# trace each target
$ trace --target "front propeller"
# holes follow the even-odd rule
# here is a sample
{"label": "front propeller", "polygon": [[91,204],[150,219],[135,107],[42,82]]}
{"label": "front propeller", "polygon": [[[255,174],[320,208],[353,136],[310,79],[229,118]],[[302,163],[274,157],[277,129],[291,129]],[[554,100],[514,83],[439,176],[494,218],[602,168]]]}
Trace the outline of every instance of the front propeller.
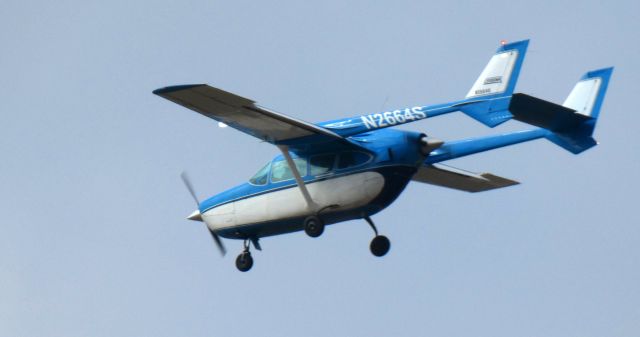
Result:
{"label": "front propeller", "polygon": [[[194,189],[190,181],[186,172],[182,172],[181,175],[183,182],[189,191],[197,206],[199,209],[199,201],[197,197]],[[213,230],[206,226],[218,248],[223,257],[226,253],[226,249],[221,239]],[[191,220],[203,221],[202,216],[198,210],[196,210],[187,218]]]}

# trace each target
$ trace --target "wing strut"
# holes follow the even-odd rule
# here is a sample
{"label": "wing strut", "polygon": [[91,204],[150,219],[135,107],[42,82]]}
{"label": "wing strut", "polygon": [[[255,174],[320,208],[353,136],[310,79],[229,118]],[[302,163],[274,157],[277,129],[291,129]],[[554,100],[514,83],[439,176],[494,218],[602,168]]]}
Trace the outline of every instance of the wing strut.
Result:
{"label": "wing strut", "polygon": [[307,208],[312,211],[318,210],[318,205],[313,201],[299,172],[288,151],[288,146],[284,145],[276,145],[280,150],[285,158],[289,167],[291,170],[294,176],[298,186],[304,198],[307,203]]}

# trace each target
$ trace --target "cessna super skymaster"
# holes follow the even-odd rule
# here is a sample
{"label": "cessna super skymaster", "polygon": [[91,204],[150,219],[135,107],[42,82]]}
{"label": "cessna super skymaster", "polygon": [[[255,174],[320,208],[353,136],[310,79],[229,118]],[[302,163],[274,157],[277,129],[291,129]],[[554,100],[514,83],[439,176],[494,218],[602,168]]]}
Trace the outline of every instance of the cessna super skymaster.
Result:
{"label": "cessna super skymaster", "polygon": [[[613,69],[607,68],[587,72],[577,83],[562,105],[557,104],[514,91],[529,40],[501,45],[463,99],[442,104],[419,106],[363,115],[313,124],[269,110],[248,99],[204,84],[171,86],[155,90],[155,94],[195,111],[205,116],[276,146],[281,153],[263,166],[248,181],[221,193],[200,201],[186,175],[181,175],[198,207],[187,219],[204,222],[223,255],[227,252],[220,238],[244,240],[243,250],[235,261],[239,271],[248,271],[253,264],[250,246],[261,251],[260,238],[303,230],[311,237],[319,237],[327,225],[355,219],[364,219],[376,233],[369,247],[374,256],[384,256],[390,249],[390,240],[379,233],[371,217],[389,206],[411,181],[436,185],[469,192],[480,192],[515,185],[519,182],[487,173],[477,174],[443,165],[445,161],[481,152],[537,139],[544,138],[576,155],[598,144],[592,136]],[[417,132],[397,130],[392,127],[459,111],[492,128],[513,118],[535,127],[527,130],[467,139],[446,141]]]}

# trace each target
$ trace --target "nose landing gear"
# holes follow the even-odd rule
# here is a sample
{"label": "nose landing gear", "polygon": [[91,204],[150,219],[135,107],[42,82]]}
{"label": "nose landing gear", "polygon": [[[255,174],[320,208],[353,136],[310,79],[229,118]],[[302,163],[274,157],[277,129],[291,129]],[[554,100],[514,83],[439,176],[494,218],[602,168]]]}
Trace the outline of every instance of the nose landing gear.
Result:
{"label": "nose landing gear", "polygon": [[236,261],[236,266],[238,270],[242,272],[246,272],[250,270],[252,268],[253,264],[253,258],[252,258],[250,250],[249,251],[250,245],[250,240],[246,239],[243,244],[244,249],[243,249],[242,253],[237,256]]}
{"label": "nose landing gear", "polygon": [[373,230],[375,234],[375,236],[372,240],[370,244],[370,251],[374,256],[381,257],[387,254],[390,249],[390,240],[385,236],[379,235],[376,227],[370,217],[365,215],[364,218]]}

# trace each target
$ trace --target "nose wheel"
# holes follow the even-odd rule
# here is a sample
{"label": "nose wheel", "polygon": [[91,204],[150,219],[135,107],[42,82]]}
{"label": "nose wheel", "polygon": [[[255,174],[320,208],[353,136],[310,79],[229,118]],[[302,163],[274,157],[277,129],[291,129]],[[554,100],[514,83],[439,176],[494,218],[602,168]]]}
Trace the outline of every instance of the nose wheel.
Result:
{"label": "nose wheel", "polygon": [[391,247],[390,241],[387,237],[383,235],[379,235],[376,227],[372,220],[368,216],[364,216],[364,218],[373,230],[375,234],[375,236],[372,240],[370,244],[370,250],[373,255],[377,257],[381,257],[387,254]]}
{"label": "nose wheel", "polygon": [[252,268],[253,264],[253,259],[250,252],[243,252],[237,256],[236,261],[236,266],[238,270],[242,272],[246,272],[250,270]]}
{"label": "nose wheel", "polygon": [[250,242],[249,240],[245,240],[243,244],[244,249],[243,249],[242,253],[239,254],[236,259],[236,266],[238,270],[242,272],[246,272],[250,270],[252,268],[253,264],[253,259],[250,250],[249,251],[250,246]]}

